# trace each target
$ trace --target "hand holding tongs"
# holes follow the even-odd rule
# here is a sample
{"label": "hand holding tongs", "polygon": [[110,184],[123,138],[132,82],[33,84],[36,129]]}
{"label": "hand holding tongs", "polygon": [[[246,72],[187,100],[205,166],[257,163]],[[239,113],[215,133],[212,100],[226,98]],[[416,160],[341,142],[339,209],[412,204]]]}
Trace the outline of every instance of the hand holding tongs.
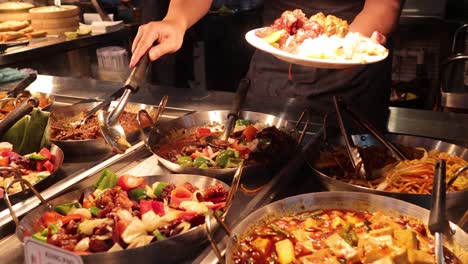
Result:
{"label": "hand holding tongs", "polygon": [[449,223],[447,220],[445,215],[446,187],[445,181],[446,177],[446,165],[444,160],[438,160],[435,165],[434,178],[432,194],[432,201],[430,213],[429,218],[429,222],[428,226],[430,231],[434,234],[435,238],[435,250],[436,262],[439,264],[445,263],[444,261],[443,244],[443,232],[450,230]]}
{"label": "hand holding tongs", "polygon": [[352,164],[355,169],[359,169],[359,174],[363,179],[367,179],[367,173],[365,169],[365,165],[363,162],[359,152],[357,148],[351,142],[350,136],[346,129],[342,116],[342,110],[346,110],[356,124],[362,128],[367,130],[381,143],[388,149],[390,150],[395,157],[399,160],[404,160],[408,159],[393,143],[386,139],[384,135],[377,130],[372,124],[365,120],[359,117],[340,97],[333,96],[334,104],[338,119],[340,130],[345,142],[350,159]]}
{"label": "hand holding tongs", "polygon": [[127,79],[123,88],[124,91],[116,106],[108,109],[108,111],[100,111],[98,115],[98,120],[101,133],[106,141],[113,149],[116,153],[122,153],[132,145],[126,140],[125,132],[119,122],[119,118],[125,108],[129,98],[130,94],[135,93],[138,91],[140,85],[145,77],[146,70],[149,64],[149,60],[148,55],[144,55],[140,60]]}
{"label": "hand holding tongs", "polygon": [[241,108],[245,101],[250,85],[250,80],[245,78],[240,81],[233,103],[231,110],[228,114],[223,133],[220,137],[219,139],[225,141],[227,140],[229,136],[233,129],[234,129],[236,120],[239,118]]}

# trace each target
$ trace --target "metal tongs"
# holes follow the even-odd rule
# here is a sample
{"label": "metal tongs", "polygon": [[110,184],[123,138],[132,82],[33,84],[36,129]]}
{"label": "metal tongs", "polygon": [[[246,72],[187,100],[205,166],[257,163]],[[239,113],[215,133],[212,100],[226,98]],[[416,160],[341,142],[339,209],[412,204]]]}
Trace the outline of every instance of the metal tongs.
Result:
{"label": "metal tongs", "polygon": [[123,88],[124,92],[114,107],[108,107],[107,111],[100,111],[98,114],[98,121],[100,130],[102,135],[106,141],[112,148],[115,153],[124,153],[131,145],[126,138],[125,132],[119,122],[119,118],[125,108],[129,98],[132,93],[136,93],[145,76],[146,70],[149,64],[149,60],[148,55],[144,55],[140,60],[127,79]]}
{"label": "metal tongs", "polygon": [[219,139],[225,141],[226,141],[233,130],[234,129],[236,120],[239,118],[241,108],[245,101],[250,85],[250,80],[246,78],[245,78],[240,81],[233,103],[231,110],[228,115],[227,118],[225,125],[224,130]]}
{"label": "metal tongs", "polygon": [[435,165],[434,175],[434,179],[432,193],[432,200],[428,226],[431,233],[433,233],[435,237],[435,255],[437,264],[444,264],[443,241],[443,233],[450,230],[449,223],[446,218],[445,213],[446,189],[446,165],[445,160],[438,160]]}
{"label": "metal tongs", "polygon": [[30,114],[33,109],[39,105],[39,101],[36,97],[31,97],[26,101],[9,113],[8,114],[4,119],[0,121],[0,137],[1,137],[18,121],[24,116]]}
{"label": "metal tongs", "polygon": [[358,170],[360,178],[364,179],[368,179],[368,175],[365,168],[365,164],[363,163],[362,158],[359,152],[357,147],[352,143],[352,140],[347,130],[342,117],[343,111],[344,109],[349,114],[353,121],[355,123],[362,128],[369,131],[374,137],[388,149],[389,149],[397,160],[404,160],[408,159],[405,154],[398,149],[394,144],[385,138],[385,136],[370,123],[357,115],[340,97],[334,96],[333,98],[335,109],[337,114],[340,131],[345,141],[346,146],[348,155],[350,159],[354,169]]}
{"label": "metal tongs", "polygon": [[28,45],[29,44],[29,40],[25,40],[27,41],[21,41],[10,43],[0,43],[0,54],[5,52],[7,49],[12,47]]}
{"label": "metal tongs", "polygon": [[14,105],[16,108],[16,104],[19,99],[19,97],[27,87],[37,79],[37,74],[33,73],[31,73],[26,77],[19,82],[14,88],[8,91],[6,97],[1,99],[0,100],[0,108],[3,108],[8,101],[12,101],[13,100]]}

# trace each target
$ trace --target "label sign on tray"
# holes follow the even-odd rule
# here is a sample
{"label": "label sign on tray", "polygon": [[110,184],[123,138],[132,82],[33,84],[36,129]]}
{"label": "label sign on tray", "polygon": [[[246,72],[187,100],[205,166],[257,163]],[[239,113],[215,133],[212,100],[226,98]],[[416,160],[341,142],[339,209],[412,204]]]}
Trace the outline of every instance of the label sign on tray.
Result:
{"label": "label sign on tray", "polygon": [[24,240],[24,248],[25,264],[30,264],[83,264],[81,257],[69,251],[41,242],[27,236]]}

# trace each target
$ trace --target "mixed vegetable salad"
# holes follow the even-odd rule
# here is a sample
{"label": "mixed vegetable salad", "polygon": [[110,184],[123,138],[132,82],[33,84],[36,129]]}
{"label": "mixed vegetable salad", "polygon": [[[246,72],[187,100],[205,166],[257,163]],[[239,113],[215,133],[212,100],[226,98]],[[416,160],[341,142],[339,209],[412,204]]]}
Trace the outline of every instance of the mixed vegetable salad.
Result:
{"label": "mixed vegetable salad", "polygon": [[55,206],[54,211],[45,212],[39,220],[40,231],[32,234],[32,238],[48,243],[79,254],[87,254],[97,252],[110,252],[144,246],[153,242],[164,240],[170,237],[187,232],[193,228],[204,223],[205,214],[210,210],[221,214],[224,207],[227,195],[227,191],[222,184],[217,184],[201,189],[187,182],[179,185],[167,182],[157,182],[148,185],[145,178],[128,175],[118,176],[106,168],[95,185],[95,190],[77,200]]}
{"label": "mixed vegetable salad", "polygon": [[173,140],[160,147],[157,153],[164,158],[185,167],[208,168],[236,168],[243,160],[246,165],[254,163],[259,163],[269,161],[285,161],[295,149],[296,143],[292,136],[274,126],[269,126],[264,123],[238,119],[233,132],[226,141],[219,139],[224,127],[219,126],[208,126],[195,128],[193,133]]}
{"label": "mixed vegetable salad", "polygon": [[[22,178],[28,181],[33,185],[39,182],[50,175],[56,168],[51,160],[52,156],[50,150],[44,146],[39,152],[35,152],[25,155],[21,155],[13,151],[13,145],[7,142],[0,142],[0,167],[11,167],[19,170]],[[5,188],[15,177],[15,171],[0,171],[0,197],[4,197]],[[22,190],[20,183],[15,183],[8,191],[9,194],[13,194]]]}

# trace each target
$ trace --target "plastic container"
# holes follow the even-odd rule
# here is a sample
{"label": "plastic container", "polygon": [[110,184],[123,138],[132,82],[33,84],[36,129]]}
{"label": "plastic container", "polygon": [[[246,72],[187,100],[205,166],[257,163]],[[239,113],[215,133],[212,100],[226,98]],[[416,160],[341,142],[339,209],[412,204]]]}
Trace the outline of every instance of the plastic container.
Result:
{"label": "plastic container", "polygon": [[107,46],[109,47],[104,47],[96,50],[98,65],[99,69],[110,71],[122,71],[128,69],[129,59],[127,50],[121,47],[117,46]]}

